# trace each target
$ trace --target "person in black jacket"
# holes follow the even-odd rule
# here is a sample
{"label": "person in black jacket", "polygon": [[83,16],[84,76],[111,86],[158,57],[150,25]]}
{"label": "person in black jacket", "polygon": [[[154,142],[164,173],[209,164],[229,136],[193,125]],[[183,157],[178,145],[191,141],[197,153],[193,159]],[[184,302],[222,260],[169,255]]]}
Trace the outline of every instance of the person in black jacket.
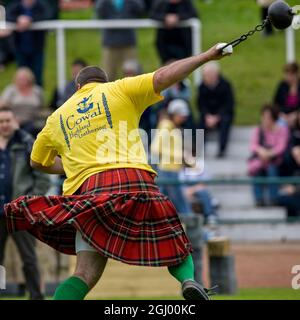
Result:
{"label": "person in black jacket", "polygon": [[[11,31],[7,29],[0,29],[0,72],[4,70],[6,65],[14,60],[15,54],[15,53],[12,36]],[[10,1],[8,1],[0,0],[0,6],[2,6],[6,7]]]}
{"label": "person in black jacket", "polygon": [[30,31],[28,30],[33,22],[49,19],[51,11],[43,0],[19,0],[11,3],[7,8],[6,15],[7,13],[7,21],[17,23],[17,29],[14,33],[14,39],[16,51],[16,59],[18,67],[29,67],[33,72],[35,76],[37,84],[41,86],[42,84],[42,79],[44,60],[45,31]]}
{"label": "person in black jacket", "polygon": [[198,17],[197,12],[191,0],[155,0],[150,13],[150,18],[159,21],[164,22],[165,27],[158,29],[156,41],[156,45],[162,64],[174,59],[177,60],[191,56],[192,52],[192,47],[191,32],[190,28],[178,28],[176,27],[180,21]]}
{"label": "person in black jacket", "polygon": [[[137,44],[136,33],[134,29],[130,28],[126,29],[103,29],[102,46],[102,64],[111,82],[117,79],[121,76],[123,62],[128,60],[137,59]],[[140,0],[97,0],[95,6],[96,14],[98,18],[103,20],[130,19],[139,19],[144,12],[144,2]]]}
{"label": "person in black jacket", "polygon": [[299,66],[296,62],[285,65],[284,70],[284,79],[279,84],[274,98],[274,102],[279,108],[282,113],[288,113],[300,109],[300,85],[299,70]]}
{"label": "person in black jacket", "polygon": [[229,82],[220,75],[219,65],[215,62],[210,62],[203,69],[203,81],[199,88],[198,95],[198,109],[201,114],[200,123],[200,128],[209,130],[212,129],[217,129],[219,132],[219,150],[217,157],[221,158],[224,157],[228,141],[230,130],[234,117],[234,96],[232,88]]}
{"label": "person in black jacket", "polygon": [[[29,159],[31,150],[34,142],[32,136],[18,128],[17,121],[12,111],[9,107],[0,108],[0,265],[4,263],[5,251],[7,240],[10,235],[7,226],[7,221],[4,214],[4,205],[23,194],[46,194],[50,186],[50,181],[48,176],[43,173],[39,173],[31,168]],[[33,236],[26,231],[19,231],[11,234],[19,252],[23,263],[23,271],[28,291],[32,300],[39,300],[44,298],[41,288],[41,282],[35,246],[36,242]]]}

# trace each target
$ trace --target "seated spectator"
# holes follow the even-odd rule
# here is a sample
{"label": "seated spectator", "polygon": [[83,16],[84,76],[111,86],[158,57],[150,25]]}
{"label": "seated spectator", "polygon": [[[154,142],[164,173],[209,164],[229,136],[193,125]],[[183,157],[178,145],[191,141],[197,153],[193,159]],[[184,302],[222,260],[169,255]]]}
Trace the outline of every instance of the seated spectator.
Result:
{"label": "seated spectator", "polygon": [[[116,80],[120,75],[122,66],[125,61],[131,59],[137,59],[136,40],[135,29],[104,29],[103,34],[102,43],[103,47],[102,54],[102,64],[108,75],[110,81]],[[96,5],[96,14],[99,19],[139,19],[144,11],[144,2],[139,0],[97,0]]]}
{"label": "seated spectator", "polygon": [[[296,122],[293,128],[291,128],[290,141],[288,149],[285,156],[284,166],[285,170],[284,173],[289,176],[300,176],[300,111],[298,111],[297,114]],[[300,217],[300,185],[286,185],[280,189],[277,201],[279,205],[284,206],[287,212],[287,218],[291,218]]]}
{"label": "seated spectator", "polygon": [[288,63],[284,68],[284,80],[280,82],[275,95],[274,100],[274,104],[279,107],[280,112],[287,113],[291,111],[300,109],[300,92],[299,69],[299,65],[296,63]]}
{"label": "seated spectator", "polygon": [[179,28],[177,27],[180,21],[198,17],[197,11],[191,0],[155,0],[153,3],[150,14],[150,18],[164,23],[164,28],[159,28],[157,32],[156,45],[162,64],[164,64],[173,59],[177,60],[191,56],[192,52],[192,47],[191,32],[190,28]]}
{"label": "seated spectator", "polygon": [[297,118],[296,126],[295,127],[291,134],[292,140],[292,148],[291,152],[296,165],[298,166],[297,170],[299,170],[300,168],[300,111],[298,111]]}
{"label": "seated spectator", "polygon": [[48,19],[50,10],[45,2],[41,0],[22,0],[18,1],[15,1],[9,4],[6,11],[7,17],[7,21],[14,22],[17,24],[17,30],[14,34],[14,38],[16,57],[18,67],[27,67],[31,69],[35,76],[37,84],[41,86],[43,81],[44,53],[45,31],[29,31],[30,26],[35,22]]}
{"label": "seated spectator", "polygon": [[214,62],[210,62],[203,67],[203,81],[198,90],[198,98],[197,102],[199,111],[201,115],[200,120],[200,128],[206,130],[218,130],[219,134],[219,148],[217,157],[221,158],[225,156],[225,154],[228,142],[231,126],[234,119],[234,106],[235,104],[233,91],[230,83],[221,75],[218,63]]}
{"label": "seated spectator", "polygon": [[[252,136],[250,148],[251,152],[251,156],[248,162],[248,174],[254,177],[276,177],[279,175],[278,170],[283,158],[283,155],[287,147],[289,135],[287,128],[281,126],[277,124],[278,116],[278,110],[271,106],[267,105],[263,107],[261,114],[261,125],[256,128]],[[256,183],[253,187],[255,199],[257,206],[264,206],[268,204],[272,205],[276,204],[278,192],[278,185],[274,184],[269,184],[265,185]]]}
{"label": "seated spectator", "polygon": [[11,107],[22,129],[34,135],[37,133],[36,121],[37,121],[40,113],[43,106],[43,92],[41,87],[35,85],[35,78],[33,74],[30,69],[24,67],[17,70],[16,75],[15,73],[14,83],[6,87],[3,92],[0,98],[0,107],[7,106]]}
{"label": "seated spectator", "polygon": [[123,77],[130,77],[139,75],[143,73],[143,70],[138,60],[134,59],[129,59],[123,62],[122,69]]}
{"label": "seated spectator", "polygon": [[207,225],[212,226],[218,224],[218,218],[217,209],[219,205],[219,201],[215,198],[213,196],[204,182],[201,182],[205,179],[209,179],[211,177],[207,174],[204,174],[203,171],[204,164],[199,161],[197,161],[195,166],[190,168],[186,168],[181,172],[180,177],[181,179],[186,181],[195,182],[195,184],[186,186],[184,188],[185,194],[187,198],[192,205],[194,212],[203,214],[205,219],[204,222]]}
{"label": "seated spectator", "polygon": [[298,185],[286,185],[280,189],[279,194],[277,200],[278,205],[282,206],[286,208],[287,216],[287,218],[300,218],[300,186]]}
{"label": "seated spectator", "polygon": [[[180,131],[181,126],[186,120],[190,113],[189,105],[183,100],[176,99],[170,102],[168,109],[168,115],[159,122],[157,129],[158,129],[151,145],[151,150],[152,154],[160,159],[158,167],[159,178],[167,180],[179,180],[179,174],[184,165],[182,142],[183,141],[181,129]],[[192,209],[190,204],[185,197],[182,186],[178,183],[177,185],[165,185],[161,186],[161,192],[168,196],[175,206],[177,211],[182,214],[192,213]]]}
{"label": "seated spectator", "polygon": [[284,153],[283,160],[280,166],[280,176],[293,176],[295,172],[299,170],[300,166],[300,160],[298,155],[300,143],[300,111],[295,111],[291,110],[283,115],[282,114],[282,119],[284,119],[286,126],[290,132],[288,145],[286,150]]}
{"label": "seated spectator", "polygon": [[[188,78],[177,83],[160,93],[164,96],[164,100],[158,103],[151,108],[153,115],[153,121],[158,124],[160,117],[166,114],[168,105],[172,100],[179,99],[185,100],[189,104],[189,108],[192,98],[192,89],[190,80]],[[182,125],[183,128],[190,129],[194,129],[195,127],[192,111],[191,111],[189,116],[186,121]]]}

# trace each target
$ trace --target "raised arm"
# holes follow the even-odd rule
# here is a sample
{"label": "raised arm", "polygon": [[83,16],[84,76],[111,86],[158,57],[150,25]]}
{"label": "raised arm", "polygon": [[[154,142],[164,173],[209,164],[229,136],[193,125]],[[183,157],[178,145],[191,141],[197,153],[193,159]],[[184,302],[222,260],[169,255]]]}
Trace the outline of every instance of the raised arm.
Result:
{"label": "raised arm", "polygon": [[157,70],[154,75],[154,90],[158,93],[162,91],[176,83],[188,77],[191,73],[204,64],[212,60],[218,60],[224,57],[229,54],[223,55],[221,50],[217,48],[218,44],[213,47],[205,52],[195,56],[190,57],[185,59],[179,60],[169,65],[163,67]]}

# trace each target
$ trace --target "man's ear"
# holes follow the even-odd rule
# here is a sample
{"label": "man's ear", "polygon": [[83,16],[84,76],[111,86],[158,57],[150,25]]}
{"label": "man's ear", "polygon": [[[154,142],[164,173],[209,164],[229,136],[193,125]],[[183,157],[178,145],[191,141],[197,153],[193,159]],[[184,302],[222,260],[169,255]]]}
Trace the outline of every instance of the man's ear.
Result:
{"label": "man's ear", "polygon": [[80,84],[77,84],[77,90],[80,90],[81,88]]}

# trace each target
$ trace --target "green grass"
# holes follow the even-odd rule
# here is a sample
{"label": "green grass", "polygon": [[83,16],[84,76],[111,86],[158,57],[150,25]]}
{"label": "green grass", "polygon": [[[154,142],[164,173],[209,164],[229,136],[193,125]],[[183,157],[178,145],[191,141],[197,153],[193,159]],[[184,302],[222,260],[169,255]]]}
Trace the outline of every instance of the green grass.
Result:
{"label": "green grass", "polygon": [[[237,295],[217,295],[212,297],[212,300],[300,300],[300,290],[294,290],[290,288],[257,288],[253,289],[240,289]],[[134,299],[132,300],[181,300],[181,297],[159,297],[161,298],[153,297],[144,297],[146,298]],[[111,300],[119,300],[128,299],[128,297],[122,297],[116,298],[112,297]]]}
{"label": "green grass", "polygon": [[[213,297],[212,296],[212,300],[300,300],[300,290],[294,290],[290,288],[256,288],[252,289],[240,289],[237,295],[217,295]],[[107,297],[107,299],[100,298],[96,300],[181,300],[180,296],[174,297],[176,296],[171,296],[167,297],[145,297],[141,298],[125,297]],[[15,297],[5,298],[6,299],[0,297],[0,300],[20,300],[20,298],[13,298]]]}
{"label": "green grass", "polygon": [[[282,66],[285,62],[285,38],[283,32],[277,32],[273,37],[265,38],[260,34],[255,35],[245,43],[236,48],[234,57],[224,59],[221,63],[225,76],[231,80],[235,89],[237,98],[237,114],[236,123],[240,125],[257,123],[259,116],[259,110],[262,104],[272,100],[274,90],[281,77]],[[255,1],[245,0],[224,0],[215,1],[211,4],[206,4],[202,1],[196,1],[198,6],[203,26],[203,48],[207,49],[217,42],[228,42],[248,31],[260,22],[260,13]],[[100,36],[98,31],[73,30],[67,32],[67,61],[69,65],[74,58],[80,57],[84,58],[91,64],[99,64],[101,57]],[[140,59],[146,72],[154,70],[159,66],[157,55],[154,46],[155,30],[140,30],[138,34]],[[48,34],[46,63],[45,70],[45,79],[46,97],[48,102],[56,83],[56,73],[55,34],[52,32]],[[62,19],[90,19],[93,14],[91,10],[72,11],[62,13]],[[12,65],[0,75],[0,92],[11,80],[16,66]],[[300,32],[296,36],[298,49],[300,44]],[[289,0],[290,5],[296,5],[298,0]]]}

